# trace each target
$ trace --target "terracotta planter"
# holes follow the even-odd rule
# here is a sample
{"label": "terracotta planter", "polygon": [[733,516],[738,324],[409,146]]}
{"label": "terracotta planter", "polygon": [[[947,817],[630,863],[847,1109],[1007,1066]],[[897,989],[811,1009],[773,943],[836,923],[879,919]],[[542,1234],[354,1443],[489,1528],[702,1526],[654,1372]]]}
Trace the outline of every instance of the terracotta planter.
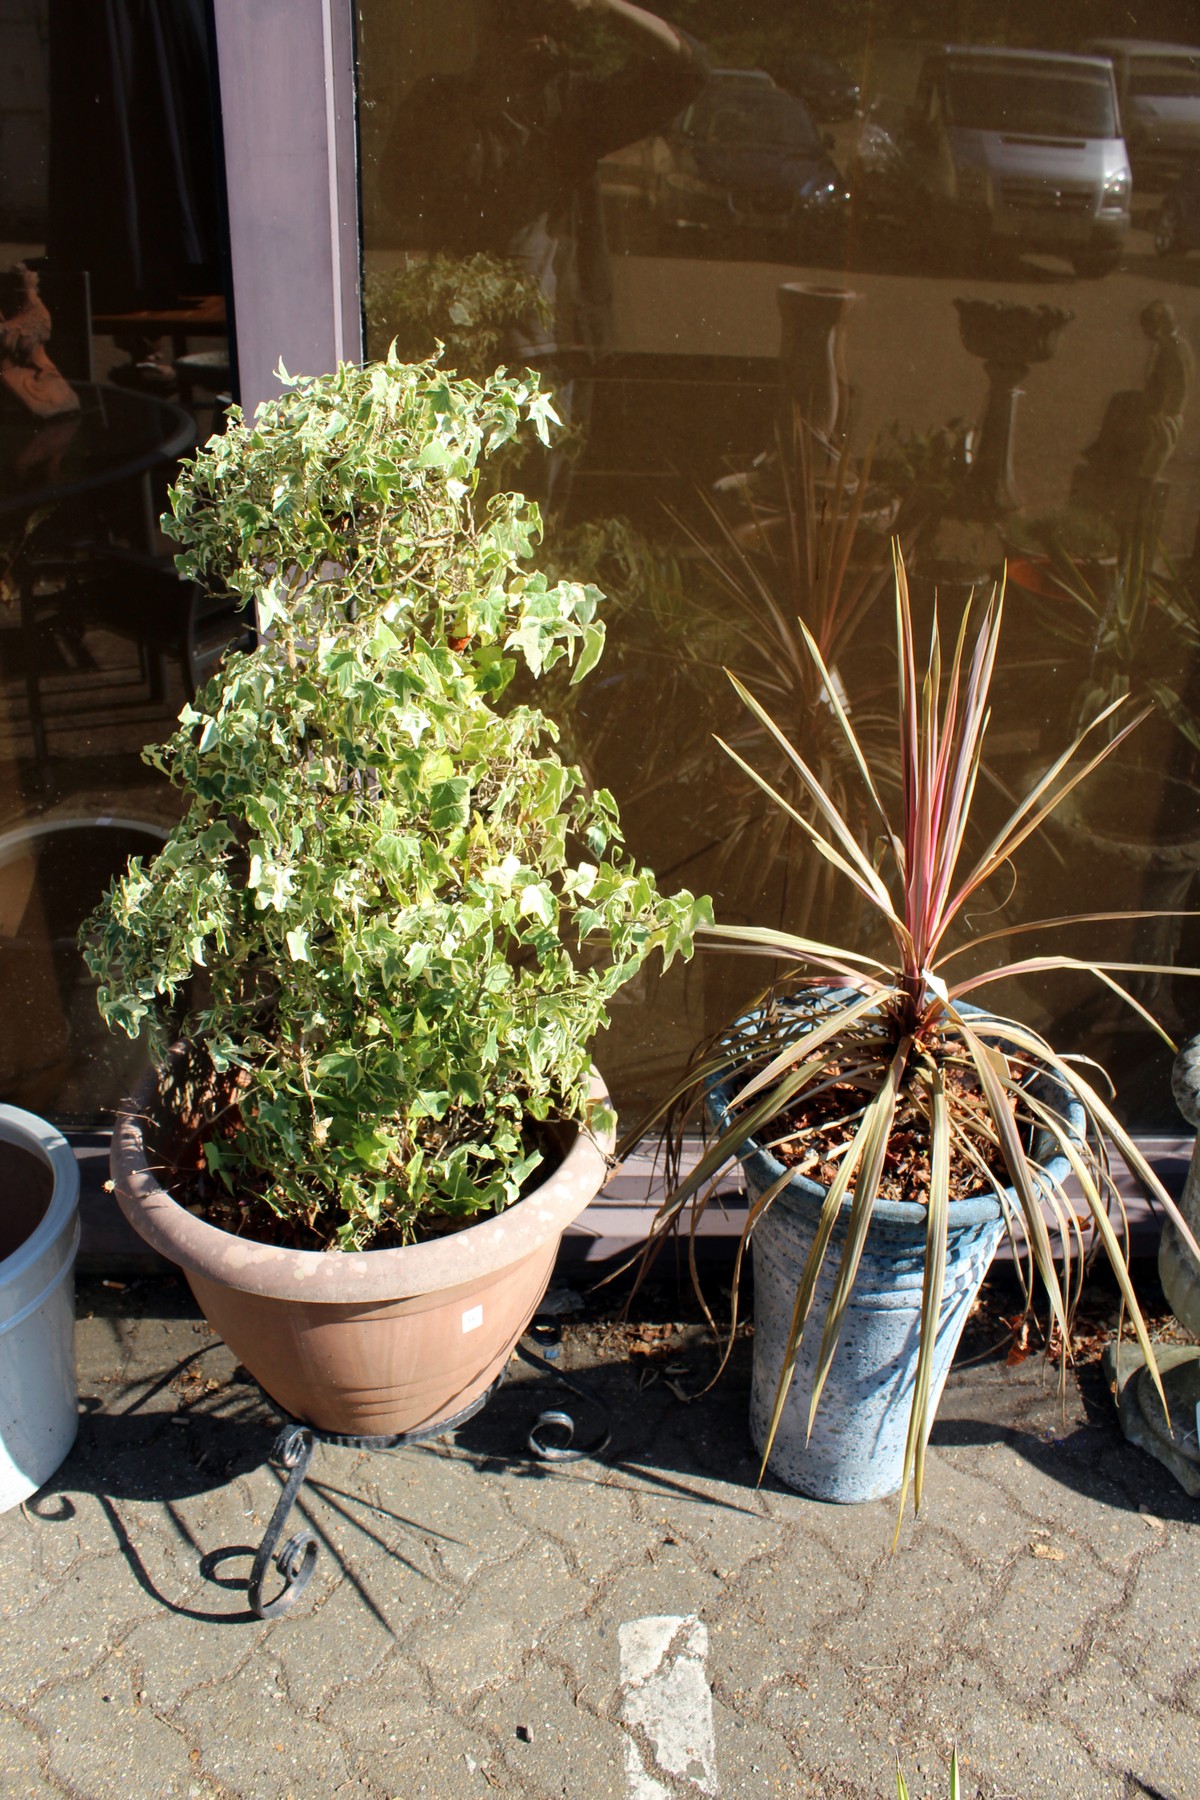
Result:
{"label": "terracotta planter", "polygon": [[[1009,588],[1015,588],[1044,600],[1070,605],[1073,598],[1057,574],[1053,559],[1047,554],[1015,550],[1007,558],[1007,581]],[[1074,557],[1073,562],[1080,577],[1093,587],[1097,587],[1111,576],[1116,559]]]}
{"label": "terracotta planter", "polygon": [[[540,1186],[506,1211],[444,1237],[407,1247],[344,1253],[289,1250],[233,1236],[185,1210],[160,1186],[153,1171],[162,1161],[146,1149],[143,1127],[154,1098],[152,1086],[117,1120],[110,1162],[118,1201],[131,1226],[154,1248],[181,1267],[207,1320],[263,1388],[288,1414],[323,1431],[348,1435],[392,1435],[435,1425],[472,1405],[502,1370],[547,1286],[562,1233],[600,1191],[612,1143],[564,1128],[562,1161]],[[591,1099],[606,1102],[605,1084],[594,1074]]]}

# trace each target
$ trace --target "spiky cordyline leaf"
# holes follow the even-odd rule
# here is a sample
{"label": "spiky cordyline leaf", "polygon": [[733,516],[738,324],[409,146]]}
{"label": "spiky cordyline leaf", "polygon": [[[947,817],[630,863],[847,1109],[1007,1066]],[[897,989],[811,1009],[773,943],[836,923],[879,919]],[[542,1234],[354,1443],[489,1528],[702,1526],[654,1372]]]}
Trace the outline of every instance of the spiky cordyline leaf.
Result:
{"label": "spiky cordyline leaf", "polygon": [[770,1449],[776,1435],[793,1377],[800,1346],[810,1313],[818,1281],[832,1234],[864,1148],[863,1134],[861,1128],[853,1138],[826,1195],[795,1300],[771,1417],[769,1421],[761,1469],[765,1471]]}
{"label": "spiky cordyline leaf", "polygon": [[720,942],[723,949],[734,949],[740,941],[755,954],[767,949],[775,958],[808,959],[844,963],[847,968],[855,964],[865,982],[871,970],[878,971],[881,978],[876,981],[881,990],[890,985],[891,967],[876,957],[769,927],[730,926],[716,922],[702,926],[707,939]]}
{"label": "spiky cordyline leaf", "polygon": [[994,1029],[1039,1062],[1082,1106],[1089,1122],[1088,1139],[1102,1136],[1111,1141],[1131,1172],[1173,1224],[1193,1257],[1200,1263],[1200,1246],[1171,1196],[1139,1150],[1135,1140],[1120,1122],[1096,1089],[1083,1075],[1078,1059],[1069,1060],[1055,1053],[1037,1034],[1013,1021],[996,1020]]}
{"label": "spiky cordyline leaf", "polygon": [[[786,1166],[780,1174],[748,1208],[746,1225],[738,1241],[731,1290],[731,1309],[730,1324],[723,1352],[716,1373],[702,1391],[707,1392],[719,1379],[728,1363],[734,1346],[738,1316],[738,1300],[743,1261],[757,1223],[792,1179],[792,1169]],[[696,1232],[692,1231],[689,1244],[691,1270],[695,1278],[694,1244]],[[715,1336],[718,1335],[715,1323],[705,1306],[706,1316]]]}
{"label": "spiky cordyline leaf", "polygon": [[[875,1003],[870,994],[824,1023],[820,1023],[800,1046],[804,1059],[799,1068],[791,1067],[764,1098],[717,1137],[695,1168],[678,1184],[651,1230],[657,1239],[671,1226],[691,1194],[713,1178],[737,1153],[746,1140],[779,1114],[799,1091],[813,1088],[830,1063],[820,1054],[828,1039],[869,1012]],[[737,1076],[740,1058],[731,1048],[707,1082],[706,1092],[733,1068]],[[747,1130],[747,1120],[754,1121]]]}
{"label": "spiky cordyline leaf", "polygon": [[[1006,925],[993,931],[976,935],[966,942],[942,953],[938,964],[942,968],[957,957],[976,951],[984,944],[1034,932],[1039,933],[1059,927],[1078,927],[1085,924],[1142,921],[1161,918],[1161,912],[1153,910],[1131,909],[1123,910],[1082,913]],[[1179,917],[1198,917],[1196,909],[1172,914]],[[1179,972],[1173,964],[1170,972]]]}
{"label": "spiky cordyline leaf", "polygon": [[[903,1101],[929,1120],[931,1168],[926,1270],[916,1379],[904,1458],[901,1505],[911,1483],[919,1506],[930,1420],[934,1335],[941,1308],[952,1149],[981,1170],[980,1191],[997,1190],[1010,1230],[1018,1219],[1067,1355],[1081,1237],[1075,1212],[1047,1165],[1059,1153],[1076,1176],[1152,1370],[1153,1356],[1108,1210],[1115,1194],[1101,1138],[1109,1136],[1132,1173],[1152,1193],[1200,1263],[1200,1247],[1130,1138],[1080,1068],[1027,1027],[962,1005],[962,996],[1004,976],[1068,969],[1092,974],[1157,1030],[1153,1015],[1114,975],[1148,970],[1146,963],[1040,955],[977,970],[950,986],[940,971],[955,956],[1006,935],[999,931],[941,949],[969,900],[1069,793],[1114,751],[1141,715],[1091,749],[1089,742],[1122,703],[1105,708],[1034,784],[962,877],[955,872],[965,850],[982,761],[1003,609],[1003,592],[993,593],[972,638],[965,618],[945,672],[935,612],[925,664],[918,664],[904,565],[896,553],[896,610],[900,673],[898,766],[902,772],[902,824],[891,824],[839,693],[811,634],[801,627],[872,808],[884,819],[882,866],[867,865],[852,829],[781,728],[740,684],[735,684],[757,720],[786,754],[827,829],[805,825],[812,847],[843,874],[887,926],[899,952],[895,967],[793,931],[716,925],[703,934],[725,949],[772,957],[791,967],[779,990],[802,1001],[791,1044],[770,999],[759,1005],[740,1042],[732,1026],[722,1046],[720,1083],[735,1099],[699,1169],[664,1202],[652,1236],[657,1244],[691,1193],[751,1140],[759,1141],[780,1109],[802,1110],[805,1100],[847,1067],[854,1069],[863,1105],[845,1109],[847,1135],[796,1293],[763,1463],[778,1429],[835,1225],[846,1213],[847,1239],[822,1329],[809,1428],[831,1365],[875,1202],[877,1182],[896,1111]],[[990,1122],[982,1131],[944,1075],[953,1062],[972,1070]],[[704,1098],[713,1078],[684,1082],[672,1098],[681,1114]],[[1059,929],[1133,914],[1082,914],[1045,922]],[[1013,1195],[1005,1193],[980,1146],[993,1141]],[[739,758],[734,758],[791,817],[797,810]],[[776,1181],[753,1211],[756,1225],[785,1183]],[[1061,1245],[1062,1275],[1056,1269],[1045,1207]],[[1085,1131],[1077,1138],[1065,1115],[1081,1108]],[[1059,1097],[1051,1103],[1030,1084],[1037,1076]],[[848,982],[844,991],[820,986],[832,976]],[[1031,1141],[1038,1130],[1049,1149],[1035,1154]],[[825,995],[804,1009],[803,994]]]}
{"label": "spiky cordyline leaf", "polygon": [[[833,680],[816,639],[801,617],[797,622],[805,644],[816,666],[822,682],[826,698],[842,731],[877,815],[885,831],[890,834],[891,827],[885,810],[881,801],[867,760],[852,725],[841,696],[838,683]],[[782,733],[778,734],[794,759],[796,753]],[[893,847],[902,853],[902,846]]]}
{"label": "spiky cordyline leaf", "polygon": [[1177,1047],[1155,1016],[1136,997],[1129,989],[1113,979],[1112,971],[1196,977],[1200,972],[1200,968],[1182,965],[1104,962],[1060,956],[1023,959],[962,981],[947,991],[953,998],[999,980],[1055,970],[1075,970],[1092,974],[1138,1014],[1173,1052]]}
{"label": "spiky cordyline leaf", "polygon": [[1053,787],[1053,779],[1070,761],[1087,737],[1123,703],[1117,700],[1103,710],[1037,783],[982,855],[947,907],[945,919],[934,948],[940,948],[940,937],[974,892],[995,873],[1056,809],[1065,797],[1093,772],[1148,715],[1148,710],[1139,713],[1087,760],[1078,766],[1061,786]]}
{"label": "spiky cordyline leaf", "polygon": [[[715,741],[745,773],[807,837],[819,854],[857,886],[872,905],[886,903],[886,894],[882,897],[875,891],[873,871],[869,880],[863,878],[807,818],[768,781],[757,773],[749,763],[721,737],[717,736]],[[810,781],[811,789],[823,795],[819,805],[828,802],[818,781],[804,768],[801,777]]]}
{"label": "spiky cordyline leaf", "polygon": [[[853,831],[839,813],[834,803],[810,768],[779,728],[735,675],[730,674],[730,679],[739,696],[777,742],[794,767],[815,801],[822,816],[826,819],[876,905],[890,912],[891,902],[887,890],[863,852]],[[862,760],[860,750],[855,760]],[[887,820],[880,807],[881,817]],[[814,832],[814,839],[820,835]]]}
{"label": "spiky cordyline leaf", "polygon": [[[923,1489],[925,1451],[933,1420],[931,1404],[933,1353],[945,1276],[948,1234],[951,1130],[943,1071],[932,1057],[928,1061],[930,1095],[931,1163],[925,1265],[923,1279],[919,1351],[909,1423],[904,1469],[913,1468],[914,1506],[919,1510]],[[906,1498],[906,1483],[901,1489],[896,1528],[898,1533]]]}
{"label": "spiky cordyline leaf", "polygon": [[1054,1316],[1065,1344],[1069,1343],[1070,1333],[1060,1286],[1053,1262],[1048,1233],[1041,1208],[1039,1187],[1030,1165],[1015,1121],[1009,1109],[1007,1084],[998,1077],[995,1064],[982,1038],[966,1025],[960,1013],[956,1021],[963,1040],[970,1051],[991,1116],[997,1130],[1004,1162],[1019,1202],[1039,1274],[1046,1288]]}
{"label": "spiky cordyline leaf", "polygon": [[[913,1038],[907,1035],[898,1043],[879,1090],[865,1112],[855,1141],[861,1138],[860,1177],[855,1183],[850,1208],[845,1245],[826,1314],[809,1407],[808,1428],[810,1433],[819,1401],[839,1339],[842,1324],[861,1258],[902,1083],[908,1070]],[[776,1411],[781,1410],[786,1390],[780,1394]],[[764,1469],[770,1445],[764,1449]]]}

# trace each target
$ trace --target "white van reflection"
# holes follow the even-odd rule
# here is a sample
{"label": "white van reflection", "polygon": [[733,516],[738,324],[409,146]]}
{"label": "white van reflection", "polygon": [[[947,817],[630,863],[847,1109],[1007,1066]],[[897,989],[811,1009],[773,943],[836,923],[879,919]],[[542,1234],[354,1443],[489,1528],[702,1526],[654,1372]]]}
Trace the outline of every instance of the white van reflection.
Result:
{"label": "white van reflection", "polygon": [[1045,52],[954,46],[879,46],[870,73],[871,102],[852,173],[855,196],[868,216],[891,217],[909,227],[924,258],[934,261],[949,246],[979,262],[999,249],[1047,251],[1066,256],[1080,276],[1102,275],[1117,266],[1130,222],[1131,173],[1120,126],[1112,66],[1106,59]]}
{"label": "white van reflection", "polygon": [[1089,53],[1107,57],[1113,65],[1124,135],[1134,166],[1177,167],[1184,159],[1200,151],[1200,51],[1199,47],[1136,39],[1096,39],[1084,47]]}

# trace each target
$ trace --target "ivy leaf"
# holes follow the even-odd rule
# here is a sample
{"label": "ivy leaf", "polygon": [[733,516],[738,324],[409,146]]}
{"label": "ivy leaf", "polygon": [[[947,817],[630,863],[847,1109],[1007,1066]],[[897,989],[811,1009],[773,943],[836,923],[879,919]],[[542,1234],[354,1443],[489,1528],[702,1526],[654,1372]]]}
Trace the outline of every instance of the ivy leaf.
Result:
{"label": "ivy leaf", "polygon": [[528,406],[528,416],[539,438],[544,445],[548,446],[550,442],[550,429],[552,425],[561,426],[562,421],[554,408],[550,395],[539,393],[532,397]]}
{"label": "ivy leaf", "polygon": [[471,779],[465,776],[458,776],[436,782],[430,790],[428,816],[429,829],[438,833],[445,833],[467,824],[469,817],[468,803],[471,790]]}
{"label": "ivy leaf", "polygon": [[583,634],[582,643],[572,677],[572,685],[576,685],[590,673],[599,660],[605,645],[605,628],[602,622],[586,625]]}
{"label": "ivy leaf", "polygon": [[520,912],[523,917],[534,917],[548,927],[553,924],[556,914],[556,905],[553,893],[546,883],[530,883],[522,889],[520,899]]}

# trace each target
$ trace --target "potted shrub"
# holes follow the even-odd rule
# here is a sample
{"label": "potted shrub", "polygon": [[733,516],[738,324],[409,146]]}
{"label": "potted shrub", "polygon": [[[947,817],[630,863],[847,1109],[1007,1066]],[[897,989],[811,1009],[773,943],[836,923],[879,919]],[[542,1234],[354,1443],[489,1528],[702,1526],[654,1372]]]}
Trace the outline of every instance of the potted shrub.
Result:
{"label": "potted shrub", "polygon": [[531,423],[544,439],[553,414],[534,377],[460,382],[429,362],[407,367],[395,359],[286,384],[283,396],[211,440],[173,489],[166,529],[182,544],[181,573],[256,604],[264,641],[230,657],[149,760],[181,789],[185,812],[160,855],[133,859],[83,930],[83,947],[109,1025],[149,1036],[159,1060],[156,1086],[120,1117],[112,1144],[116,1195],[135,1228],[183,1267],[207,1317],[262,1385],[289,1413],[325,1431],[384,1436],[435,1423],[472,1405],[502,1367],[547,1281],[561,1232],[601,1185],[614,1123],[587,1049],[611,997],[655,949],[686,954],[708,902],[659,896],[652,876],[623,857],[615,803],[556,755],[554,726],[530,705],[499,705],[520,658],[535,676],[566,658],[582,678],[603,648],[598,590],[526,569],[540,527],[536,509],[511,492],[477,503],[480,466]]}
{"label": "potted shrub", "polygon": [[[1004,1229],[1020,1220],[1066,1354],[1079,1223],[1062,1183],[1073,1174],[1113,1267],[1147,1361],[1153,1356],[1108,1208],[1119,1205],[1102,1145],[1106,1137],[1155,1196],[1194,1255],[1196,1242],[1081,1060],[1060,1055],[1033,1029],[978,1004],[995,980],[1058,969],[1089,969],[1120,995],[1123,966],[1051,951],[1015,960],[988,958],[1000,938],[1042,928],[1028,925],[970,933],[969,910],[989,911],[983,890],[1054,808],[1133,728],[1109,733],[1110,707],[1045,772],[980,851],[968,847],[1000,628],[1003,595],[993,595],[970,642],[968,612],[945,668],[935,612],[927,662],[919,668],[904,570],[897,556],[899,817],[893,819],[813,637],[802,628],[876,822],[877,852],[870,856],[803,756],[741,683],[737,691],[796,772],[813,810],[797,808],[738,757],[744,772],[775,800],[885,929],[892,953],[872,954],[782,930],[714,924],[700,940],[783,963],[788,972],[704,1052],[674,1098],[669,1138],[677,1155],[688,1121],[707,1114],[714,1141],[661,1207],[649,1253],[734,1156],[743,1159],[750,1202],[743,1244],[754,1241],[755,1331],[751,1427],[765,1466],[803,1492],[838,1501],[876,1498],[912,1485],[919,1506],[926,1444],[944,1378],[968,1310]],[[1044,1205],[1057,1224],[1065,1276],[1057,1275]],[[1048,920],[1046,930],[1106,917]]]}

